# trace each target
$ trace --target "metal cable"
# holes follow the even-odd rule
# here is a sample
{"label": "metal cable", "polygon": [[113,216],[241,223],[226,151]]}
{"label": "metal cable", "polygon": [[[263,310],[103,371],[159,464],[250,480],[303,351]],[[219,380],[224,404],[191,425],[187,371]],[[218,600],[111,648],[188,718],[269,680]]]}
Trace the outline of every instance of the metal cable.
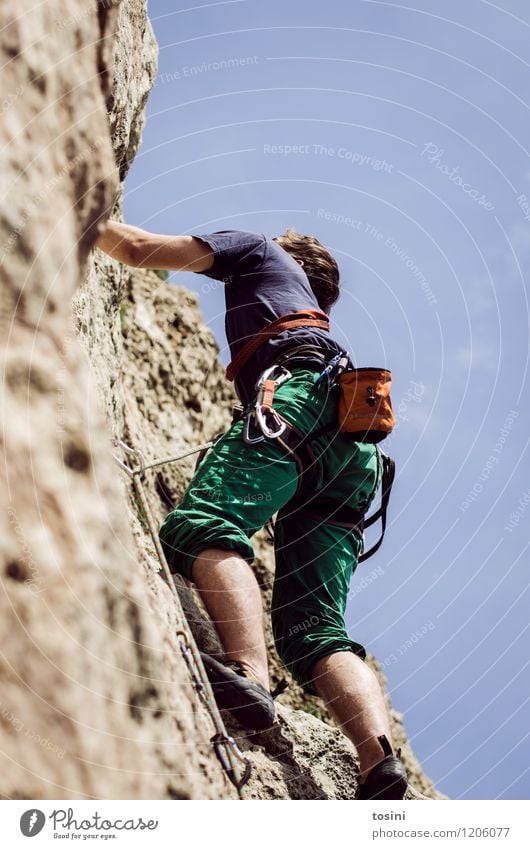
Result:
{"label": "metal cable", "polygon": [[175,599],[178,626],[177,633],[180,649],[193,683],[194,688],[209,713],[215,732],[211,740],[216,755],[225,773],[238,792],[239,798],[243,798],[242,789],[251,776],[252,759],[242,753],[233,737],[228,734],[219,710],[196,643],[189,628],[183,608],[157,533],[156,526],[144,488],[145,471],[154,467],[177,461],[211,447],[212,442],[206,443],[178,455],[147,463],[139,450],[131,447],[120,440],[117,444],[136,465],[132,468],[113,454],[114,459],[120,467],[130,478],[144,514],[160,565],[161,572]]}

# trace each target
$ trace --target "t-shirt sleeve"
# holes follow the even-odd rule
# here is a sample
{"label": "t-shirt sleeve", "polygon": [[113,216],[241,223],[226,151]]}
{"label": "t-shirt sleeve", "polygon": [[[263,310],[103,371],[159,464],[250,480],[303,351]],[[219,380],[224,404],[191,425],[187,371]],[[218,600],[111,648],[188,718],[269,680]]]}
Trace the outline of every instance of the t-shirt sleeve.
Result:
{"label": "t-shirt sleeve", "polygon": [[227,230],[215,232],[211,234],[191,234],[196,238],[206,243],[212,250],[214,254],[213,266],[208,270],[200,273],[218,280],[230,283],[233,278],[238,278],[251,273],[259,268],[265,257],[267,238],[262,234],[252,232]]}

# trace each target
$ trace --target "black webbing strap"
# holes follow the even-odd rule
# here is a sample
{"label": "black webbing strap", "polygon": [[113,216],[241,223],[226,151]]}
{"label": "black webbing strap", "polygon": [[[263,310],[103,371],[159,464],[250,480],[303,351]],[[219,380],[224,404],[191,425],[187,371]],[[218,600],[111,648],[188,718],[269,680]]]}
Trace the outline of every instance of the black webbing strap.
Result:
{"label": "black webbing strap", "polygon": [[395,462],[386,455],[382,454],[383,470],[381,488],[381,505],[372,515],[367,518],[362,510],[355,510],[347,506],[338,504],[330,499],[326,499],[320,494],[312,497],[308,497],[307,501],[302,501],[299,496],[300,490],[300,485],[297,493],[289,503],[293,507],[303,509],[305,515],[309,516],[322,523],[350,530],[362,539],[365,528],[369,527],[380,519],[382,524],[380,537],[374,545],[360,556],[358,562],[363,562],[377,552],[382,544],[386,530],[388,505],[395,474]]}
{"label": "black webbing strap", "polygon": [[363,562],[377,552],[383,541],[386,529],[387,519],[387,510],[390,497],[391,491],[395,476],[395,463],[393,459],[382,453],[383,469],[381,499],[381,505],[379,509],[364,521],[365,529],[381,519],[381,534],[379,539],[368,551],[363,553],[359,559],[359,563]]}
{"label": "black webbing strap", "polygon": [[314,365],[322,369],[327,365],[330,360],[334,357],[336,352],[325,349],[318,346],[307,343],[308,344],[298,344],[294,347],[283,352],[270,362],[270,365],[287,366],[291,367],[293,365],[301,367]]}
{"label": "black webbing strap", "polygon": [[334,504],[319,499],[319,501],[304,507],[304,514],[309,516],[317,520],[323,524],[330,525],[353,531],[358,537],[362,538],[364,523],[364,513],[359,510],[355,510],[347,506]]}
{"label": "black webbing strap", "polygon": [[315,455],[308,440],[311,438],[312,434],[306,436],[294,425],[277,413],[286,426],[282,434],[274,440],[283,448],[287,455],[296,462],[298,471],[298,485],[294,498],[302,489],[309,491],[315,486],[316,482],[317,463]]}

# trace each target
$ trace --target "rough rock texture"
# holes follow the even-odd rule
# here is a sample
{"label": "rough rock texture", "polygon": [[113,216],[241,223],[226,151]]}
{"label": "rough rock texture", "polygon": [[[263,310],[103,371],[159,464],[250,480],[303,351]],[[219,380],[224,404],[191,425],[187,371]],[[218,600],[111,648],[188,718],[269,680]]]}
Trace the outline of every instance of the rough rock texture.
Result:
{"label": "rough rock texture", "polygon": [[[112,203],[119,184],[115,161],[124,169],[141,134],[141,113],[155,69],[156,49],[142,1],[88,5],[80,0],[58,0],[37,6],[24,0],[16,5],[16,20],[9,20],[10,4],[2,4],[0,27],[6,97],[1,123],[3,191],[1,219],[2,365],[3,383],[1,437],[3,455],[0,613],[0,796],[12,798],[67,797],[214,797],[231,794],[210,751],[211,726],[195,698],[175,638],[175,611],[168,588],[138,558],[124,485],[111,460],[108,423],[121,430],[121,409],[101,406],[101,387],[114,383],[119,370],[112,325],[118,325],[119,294],[110,274],[96,292],[98,307],[83,330],[99,347],[106,372],[92,371],[74,331],[70,299],[84,278],[87,253],[97,236],[97,222]],[[111,86],[113,65],[129,68],[134,75]],[[112,143],[105,104],[116,105],[111,115]]]}
{"label": "rough rock texture", "polygon": [[[235,791],[222,775],[209,743],[213,726],[193,690],[177,641],[179,609],[161,576],[144,515],[111,454],[120,438],[141,450],[149,459],[175,453],[208,438],[227,424],[232,397],[217,363],[217,348],[198,311],[194,295],[168,285],[153,272],[130,272],[96,251],[85,264],[102,218],[107,217],[141,137],[144,105],[155,73],[156,49],[142,0],[88,4],[82,0],[53,0],[42,6],[19,0],[14,22],[5,3],[0,12],[0,43],[8,96],[2,106],[0,167],[4,176],[1,218],[2,376],[2,524],[0,542],[0,797],[9,798],[235,798]],[[250,798],[352,798],[356,782],[355,749],[326,718],[323,707],[293,686],[283,698],[278,727],[253,737],[231,726],[243,749],[251,753],[256,767],[247,791]],[[189,459],[148,472],[149,505],[159,522],[182,491],[195,463]],[[192,590],[180,583],[179,592],[200,646],[216,649],[216,638]],[[267,607],[271,580],[271,547],[264,536],[259,539],[257,569]],[[432,798],[437,795],[405,744],[406,761],[416,788]],[[397,743],[405,743],[400,717],[393,717]],[[271,644],[273,678],[283,675]]]}

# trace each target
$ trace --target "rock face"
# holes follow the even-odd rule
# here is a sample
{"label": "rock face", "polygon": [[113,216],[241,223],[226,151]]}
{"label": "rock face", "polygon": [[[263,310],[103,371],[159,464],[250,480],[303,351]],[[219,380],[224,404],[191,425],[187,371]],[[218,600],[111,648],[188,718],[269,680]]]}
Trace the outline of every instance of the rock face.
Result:
{"label": "rock face", "polygon": [[[195,693],[176,638],[181,612],[160,572],[142,508],[112,457],[122,439],[151,459],[169,456],[205,440],[228,424],[232,397],[217,361],[217,346],[200,316],[194,295],[166,284],[155,272],[131,272],[96,251],[88,255],[103,221],[113,210],[113,203],[141,138],[144,106],[156,69],[156,49],[143,0],[87,4],[78,0],[52,0],[40,8],[21,0],[11,21],[6,3],[0,12],[0,40],[6,83],[1,125],[4,186],[0,251],[3,391],[0,436],[3,454],[0,615],[0,796],[4,798],[237,798],[237,793],[221,772],[210,743],[214,726]],[[355,750],[327,718],[324,708],[293,685],[282,699],[278,727],[259,735],[245,735],[236,726],[228,726],[256,765],[246,793],[249,798],[352,798],[356,783]],[[195,463],[192,457],[147,472],[148,503],[158,523],[181,494]],[[191,589],[181,583],[178,590],[200,647],[218,648],[216,637]],[[438,795],[410,752],[398,715],[393,727],[416,788],[433,799]],[[272,572],[271,548],[265,536],[259,539],[257,569],[267,608]],[[271,644],[272,678],[284,676]]]}

